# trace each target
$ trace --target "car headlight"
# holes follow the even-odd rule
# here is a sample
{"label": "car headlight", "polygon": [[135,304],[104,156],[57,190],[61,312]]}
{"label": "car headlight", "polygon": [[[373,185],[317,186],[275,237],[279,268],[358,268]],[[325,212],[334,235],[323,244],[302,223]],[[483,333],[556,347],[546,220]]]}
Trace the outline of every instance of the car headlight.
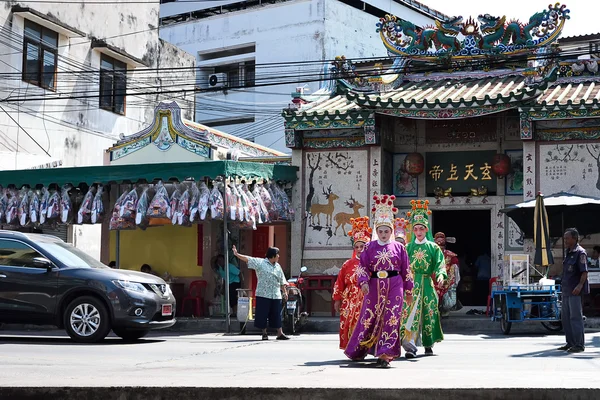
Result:
{"label": "car headlight", "polygon": [[136,292],[143,293],[148,291],[144,286],[143,284],[137,282],[133,282],[124,280],[116,280],[112,282],[118,287],[124,290]]}

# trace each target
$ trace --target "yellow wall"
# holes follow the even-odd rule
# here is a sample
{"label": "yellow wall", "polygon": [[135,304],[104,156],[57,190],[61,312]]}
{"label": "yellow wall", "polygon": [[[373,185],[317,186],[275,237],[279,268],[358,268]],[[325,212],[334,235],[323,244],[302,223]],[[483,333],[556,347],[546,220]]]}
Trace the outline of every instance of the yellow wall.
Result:
{"label": "yellow wall", "polygon": [[[202,277],[203,267],[197,265],[197,226],[190,227],[170,226],[161,226],[159,227],[152,227],[145,230],[125,231],[120,231],[120,268],[124,269],[139,270],[142,264],[149,264],[155,272],[162,276],[165,271],[174,277]],[[116,260],[116,232],[110,231],[110,260]]]}

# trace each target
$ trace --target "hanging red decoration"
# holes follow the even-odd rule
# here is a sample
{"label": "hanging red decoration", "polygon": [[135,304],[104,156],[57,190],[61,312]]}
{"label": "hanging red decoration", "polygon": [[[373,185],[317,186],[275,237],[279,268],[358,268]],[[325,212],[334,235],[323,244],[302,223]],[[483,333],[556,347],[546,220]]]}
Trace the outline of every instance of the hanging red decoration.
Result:
{"label": "hanging red decoration", "polygon": [[407,155],[404,161],[404,167],[408,174],[412,176],[417,176],[421,174],[424,170],[424,158],[419,152],[414,152]]}
{"label": "hanging red decoration", "polygon": [[492,172],[501,179],[511,172],[511,160],[509,156],[505,154],[497,154],[493,156],[492,165]]}

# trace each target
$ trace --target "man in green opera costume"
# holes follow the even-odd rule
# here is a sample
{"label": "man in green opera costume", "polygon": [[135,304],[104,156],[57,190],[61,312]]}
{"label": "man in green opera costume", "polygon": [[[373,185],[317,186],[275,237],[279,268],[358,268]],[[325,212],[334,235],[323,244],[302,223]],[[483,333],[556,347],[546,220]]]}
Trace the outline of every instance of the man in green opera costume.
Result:
{"label": "man in green opera costume", "polygon": [[407,215],[410,219],[414,234],[410,243],[406,246],[410,262],[411,273],[414,284],[412,304],[404,304],[402,315],[403,321],[401,331],[403,338],[403,345],[407,359],[416,357],[418,343],[420,340],[425,348],[425,355],[433,355],[432,347],[435,343],[443,340],[443,335],[438,307],[438,297],[436,293],[432,276],[435,276],[437,281],[441,283],[447,278],[444,256],[440,248],[434,241],[429,229],[429,216],[431,212],[428,208],[429,201],[411,200],[412,210]]}

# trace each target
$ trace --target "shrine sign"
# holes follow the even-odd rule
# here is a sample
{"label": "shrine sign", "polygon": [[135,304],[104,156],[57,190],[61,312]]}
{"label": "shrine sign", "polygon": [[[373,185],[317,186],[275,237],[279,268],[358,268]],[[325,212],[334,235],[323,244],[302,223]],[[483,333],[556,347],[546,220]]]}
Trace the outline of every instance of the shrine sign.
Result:
{"label": "shrine sign", "polygon": [[491,164],[496,151],[464,151],[460,152],[426,152],[426,189],[427,195],[440,197],[449,196],[462,196],[469,195],[478,196],[495,195],[497,190],[497,177],[492,173]]}

